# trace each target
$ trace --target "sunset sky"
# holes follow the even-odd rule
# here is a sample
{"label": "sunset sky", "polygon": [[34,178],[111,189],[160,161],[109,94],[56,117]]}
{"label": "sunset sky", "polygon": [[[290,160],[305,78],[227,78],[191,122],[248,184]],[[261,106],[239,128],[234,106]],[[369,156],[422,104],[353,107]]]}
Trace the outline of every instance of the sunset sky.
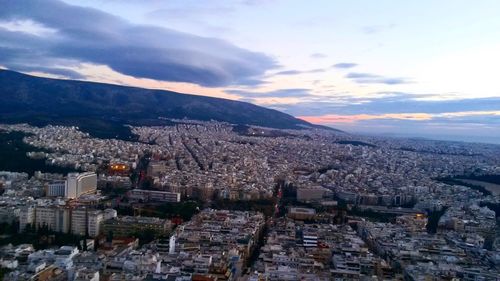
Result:
{"label": "sunset sky", "polygon": [[42,76],[96,81],[160,89],[246,101],[282,111],[312,122],[330,126],[351,132],[500,143],[500,16],[500,1],[430,1],[373,1],[237,0],[233,1],[145,0],[16,1],[0,0],[0,67]]}

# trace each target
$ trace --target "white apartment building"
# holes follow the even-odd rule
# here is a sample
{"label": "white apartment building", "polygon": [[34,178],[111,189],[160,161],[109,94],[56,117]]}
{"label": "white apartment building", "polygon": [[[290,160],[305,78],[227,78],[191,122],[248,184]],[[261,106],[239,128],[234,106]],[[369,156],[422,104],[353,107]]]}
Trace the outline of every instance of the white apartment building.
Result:
{"label": "white apartment building", "polygon": [[65,189],[65,194],[66,198],[72,199],[77,198],[83,194],[94,192],[97,188],[97,175],[92,172],[86,172],[84,173],[69,173],[67,177]]}
{"label": "white apartment building", "polygon": [[70,212],[68,208],[64,208],[52,206],[40,206],[35,208],[35,224],[37,228],[44,226],[46,226],[51,230],[58,232],[68,233],[70,228]]}
{"label": "white apartment building", "polygon": [[104,220],[115,218],[117,214],[116,210],[111,209],[101,210],[89,210],[85,208],[79,208],[71,209],[67,207],[59,206],[27,206],[20,209],[19,219],[20,223],[20,230],[23,231],[26,227],[27,224],[31,224],[38,228],[46,225],[50,230],[58,232],[71,233],[77,235],[89,235],[90,237],[94,237],[98,236],[101,230],[101,225]]}

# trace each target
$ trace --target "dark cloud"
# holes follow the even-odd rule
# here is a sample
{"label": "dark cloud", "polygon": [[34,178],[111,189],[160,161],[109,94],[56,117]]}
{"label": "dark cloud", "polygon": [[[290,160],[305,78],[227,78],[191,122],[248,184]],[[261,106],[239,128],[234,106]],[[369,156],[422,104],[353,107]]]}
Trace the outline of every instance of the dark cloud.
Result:
{"label": "dark cloud", "polygon": [[361,84],[385,84],[389,85],[404,84],[412,83],[413,82],[407,79],[408,78],[396,77],[386,77],[374,74],[366,73],[361,73],[351,72],[353,73],[349,73],[344,77],[351,79],[355,82]]}
{"label": "dark cloud", "polygon": [[292,97],[301,98],[309,96],[309,89],[297,88],[293,88],[289,89],[282,89],[263,93],[259,92],[255,92],[239,90],[225,90],[226,93],[238,95],[247,101],[252,101],[256,98],[281,98]]}
{"label": "dark cloud", "polygon": [[30,20],[57,31],[53,34],[42,36],[32,35],[21,32],[11,32],[0,28],[0,64],[14,70],[27,66],[43,68],[48,66],[37,62],[51,60],[59,62],[65,60],[80,63],[89,63],[106,65],[120,73],[141,78],[148,78],[166,81],[187,82],[212,87],[220,86],[258,84],[264,72],[276,67],[276,62],[266,55],[237,47],[222,40],[196,36],[169,29],[143,25],[132,24],[120,18],[95,9],[73,6],[56,0],[42,1],[34,1],[22,0],[16,1],[0,0],[0,20],[6,21]]}
{"label": "dark cloud", "polygon": [[327,56],[326,54],[320,53],[314,53],[309,56],[312,58],[317,59],[326,58]]}
{"label": "dark cloud", "polygon": [[359,64],[353,63],[339,63],[335,64],[331,67],[345,69],[352,68],[358,65]]}

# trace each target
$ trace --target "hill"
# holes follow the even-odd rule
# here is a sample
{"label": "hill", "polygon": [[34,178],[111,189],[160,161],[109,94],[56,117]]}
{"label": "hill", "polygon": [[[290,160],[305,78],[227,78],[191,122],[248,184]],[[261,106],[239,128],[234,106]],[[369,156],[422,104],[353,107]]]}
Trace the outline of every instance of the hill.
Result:
{"label": "hill", "polygon": [[7,123],[17,123],[21,122],[39,126],[48,124],[71,125],[78,126],[83,130],[89,132],[98,137],[115,137],[124,139],[131,138],[129,130],[123,124],[138,125],[169,125],[169,121],[162,119],[167,118],[222,121],[237,124],[255,125],[281,129],[298,129],[306,127],[320,127],[278,111],[261,107],[248,103],[224,99],[178,93],[169,91],[138,88],[91,82],[42,78],[6,70],[0,70],[0,122]]}

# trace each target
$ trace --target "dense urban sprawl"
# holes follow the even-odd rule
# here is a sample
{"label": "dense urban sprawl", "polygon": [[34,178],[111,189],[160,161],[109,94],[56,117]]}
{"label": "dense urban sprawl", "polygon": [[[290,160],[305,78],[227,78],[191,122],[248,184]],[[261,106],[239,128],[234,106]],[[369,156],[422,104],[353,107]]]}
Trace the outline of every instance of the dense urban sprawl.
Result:
{"label": "dense urban sprawl", "polygon": [[[7,280],[370,280],[497,280],[500,273],[500,240],[499,219],[500,185],[466,178],[500,174],[500,146],[484,144],[358,136],[329,130],[283,130],[187,120],[172,120],[176,125],[161,127],[130,127],[136,141],[95,138],[75,127],[54,126],[36,127],[24,124],[0,125],[0,133],[19,132],[25,134],[23,142],[34,149],[26,154],[33,159],[44,159],[46,165],[64,167],[75,171],[66,175],[38,172],[32,175],[8,171],[0,172],[0,222],[4,228],[1,234],[0,265]],[[181,213],[184,204],[193,204],[192,214]]]}

